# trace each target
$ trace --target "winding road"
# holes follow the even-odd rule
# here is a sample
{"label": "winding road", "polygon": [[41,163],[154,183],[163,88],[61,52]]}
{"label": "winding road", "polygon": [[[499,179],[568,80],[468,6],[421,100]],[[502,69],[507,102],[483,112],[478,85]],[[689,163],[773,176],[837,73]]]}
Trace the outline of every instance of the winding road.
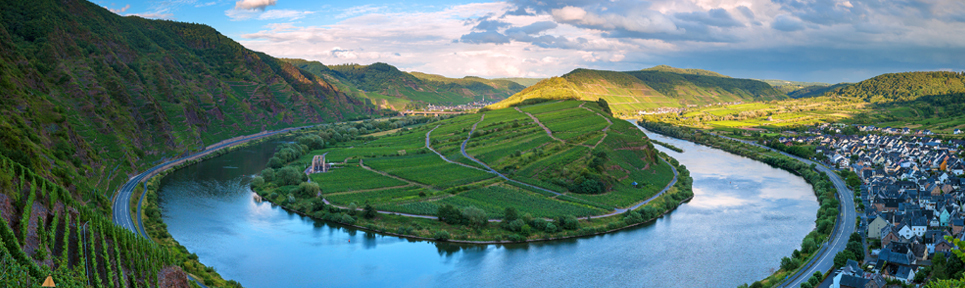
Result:
{"label": "winding road", "polygon": [[[136,187],[144,181],[160,172],[173,167],[186,161],[196,159],[221,149],[241,144],[253,140],[273,135],[302,129],[309,126],[303,126],[268,132],[264,132],[248,136],[209,147],[203,151],[196,153],[160,164],[130,178],[128,182],[121,186],[113,200],[112,205],[112,218],[114,223],[119,226],[129,230],[142,237],[151,240],[147,235],[140,218],[141,205],[143,201],[144,192],[138,203],[137,212],[137,225],[132,217],[130,211],[131,198]],[[203,284],[192,278],[189,274],[189,279],[206,288]]]}
{"label": "winding road", "polygon": [[816,169],[828,175],[836,189],[840,205],[839,209],[840,213],[837,218],[834,229],[830,237],[829,241],[822,245],[818,252],[817,256],[812,258],[804,267],[795,274],[789,277],[786,282],[776,287],[800,287],[801,283],[806,282],[814,272],[820,271],[823,274],[828,272],[834,266],[833,259],[836,254],[845,249],[850,236],[855,230],[856,213],[853,196],[842,178],[831,169],[819,163],[780,151],[746,140],[742,140],[714,134],[719,137],[771,150],[808,164],[816,164]]}

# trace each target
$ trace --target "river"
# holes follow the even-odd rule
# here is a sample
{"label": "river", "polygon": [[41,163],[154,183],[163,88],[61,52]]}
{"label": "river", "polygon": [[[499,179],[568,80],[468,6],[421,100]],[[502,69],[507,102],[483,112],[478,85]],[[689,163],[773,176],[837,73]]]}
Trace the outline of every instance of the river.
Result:
{"label": "river", "polygon": [[160,206],[170,234],[204,263],[215,268],[225,279],[233,279],[248,287],[599,287],[627,286],[638,287],[732,287],[764,278],[778,268],[781,257],[789,255],[812,228],[818,206],[810,186],[800,177],[752,160],[689,142],[648,133],[650,137],[685,149],[684,154],[657,147],[688,167],[694,179],[695,198],[670,214],[649,224],[606,235],[543,243],[510,245],[458,245],[410,240],[355,230],[306,218],[267,203],[256,203],[248,186],[250,175],[263,169],[277,142],[243,148],[172,173],[163,180],[160,189]]}

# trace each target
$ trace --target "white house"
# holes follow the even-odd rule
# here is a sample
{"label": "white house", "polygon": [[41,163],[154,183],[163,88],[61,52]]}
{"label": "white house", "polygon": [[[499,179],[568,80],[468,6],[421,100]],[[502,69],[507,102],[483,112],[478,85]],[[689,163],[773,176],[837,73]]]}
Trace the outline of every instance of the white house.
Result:
{"label": "white house", "polygon": [[909,225],[906,225],[902,224],[898,231],[899,236],[900,236],[905,239],[909,239],[913,238],[916,234],[913,230]]}

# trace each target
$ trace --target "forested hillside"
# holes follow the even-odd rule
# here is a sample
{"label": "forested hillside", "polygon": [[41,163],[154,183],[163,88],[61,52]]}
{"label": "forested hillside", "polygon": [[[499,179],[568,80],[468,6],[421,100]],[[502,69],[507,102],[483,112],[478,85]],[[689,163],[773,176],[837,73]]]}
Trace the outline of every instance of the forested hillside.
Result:
{"label": "forested hillside", "polygon": [[807,86],[792,90],[786,93],[788,96],[795,99],[802,98],[815,97],[822,96],[828,92],[833,90],[851,85],[850,83],[838,83],[840,84],[829,85],[831,86],[821,85],[817,85]]}
{"label": "forested hillside", "polygon": [[516,105],[528,99],[538,98],[549,99],[574,99],[589,100],[606,99],[615,115],[629,116],[636,115],[638,111],[651,111],[661,108],[682,108],[691,105],[701,105],[725,102],[763,101],[786,98],[787,97],[766,83],[754,80],[730,78],[710,71],[695,69],[682,69],[665,66],[659,66],[639,71],[620,72],[584,69],[576,69],[562,76],[544,80],[490,107],[494,109]]}
{"label": "forested hillside", "polygon": [[912,72],[883,74],[855,84],[830,91],[826,95],[834,97],[858,100],[875,103],[881,103],[907,101],[911,101],[925,96],[942,95],[965,92],[965,73],[937,71],[933,72]]}
{"label": "forested hillside", "polygon": [[680,74],[686,74],[708,76],[713,76],[717,77],[730,78],[730,77],[716,72],[707,70],[689,68],[691,69],[673,67],[666,65],[658,65],[653,67],[641,70],[642,71],[649,71],[668,72]]}
{"label": "forested hillside", "polygon": [[156,161],[190,150],[197,150],[221,140],[265,130],[362,117],[375,112],[375,108],[338,90],[323,79],[264,54],[248,50],[206,25],[119,16],[95,4],[85,1],[28,1],[0,0],[4,8],[0,12],[0,84],[4,95],[0,99],[0,149],[4,155],[67,188],[75,195],[86,195],[83,201],[94,200],[103,208],[114,189],[136,171],[142,171]]}
{"label": "forested hillside", "polygon": [[487,79],[469,76],[459,79],[417,72],[404,72],[391,65],[383,63],[376,63],[369,65],[347,64],[327,66],[320,62],[297,59],[283,59],[295,66],[331,81],[345,91],[350,91],[360,97],[368,99],[380,107],[394,110],[417,109],[429,104],[440,105],[456,105],[479,101],[496,101],[504,99],[522,90],[524,86],[509,80]]}

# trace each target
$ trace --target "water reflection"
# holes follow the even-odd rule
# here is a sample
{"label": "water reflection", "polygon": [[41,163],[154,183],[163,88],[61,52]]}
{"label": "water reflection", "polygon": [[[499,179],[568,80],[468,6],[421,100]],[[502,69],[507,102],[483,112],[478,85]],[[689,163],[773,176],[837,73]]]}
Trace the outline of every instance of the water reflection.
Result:
{"label": "water reflection", "polygon": [[382,235],[309,219],[264,202],[255,202],[247,185],[251,175],[261,170],[273,152],[274,144],[265,144],[237,151],[173,173],[162,182],[161,201],[165,221],[172,235],[205,263],[214,266],[226,279],[235,279],[247,287],[343,287],[347,286],[448,287],[642,286],[647,287],[731,287],[768,276],[779,264],[780,257],[790,254],[812,228],[817,205],[809,186],[800,178],[751,160],[687,142],[649,134],[653,138],[685,149],[685,154],[658,148],[686,164],[694,179],[695,198],[668,216],[623,232],[577,239],[509,245],[469,245],[421,241]]}

